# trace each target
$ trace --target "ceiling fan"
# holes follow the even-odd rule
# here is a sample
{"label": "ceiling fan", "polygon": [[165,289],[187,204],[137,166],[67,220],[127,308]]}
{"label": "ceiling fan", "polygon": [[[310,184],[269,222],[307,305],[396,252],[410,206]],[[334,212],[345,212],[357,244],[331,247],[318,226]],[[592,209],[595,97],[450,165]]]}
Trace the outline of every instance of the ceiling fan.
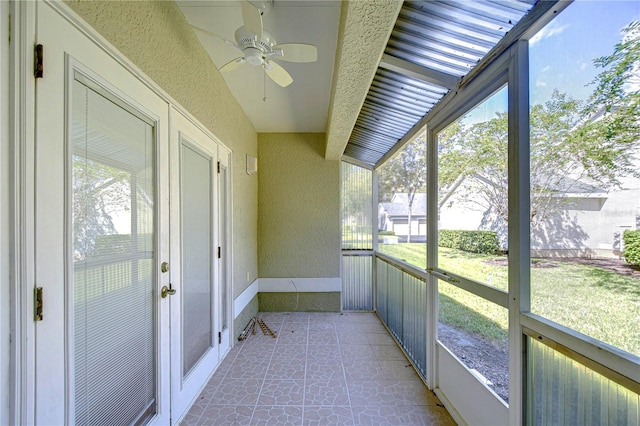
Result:
{"label": "ceiling fan", "polygon": [[[262,67],[264,71],[274,82],[283,87],[290,85],[293,81],[291,75],[279,64],[275,60],[290,62],[308,63],[317,61],[317,49],[315,45],[299,43],[290,43],[278,44],[273,36],[263,28],[262,15],[270,10],[272,1],[259,2],[260,7],[256,7],[248,1],[241,0],[243,25],[236,29],[234,36],[235,42],[222,39],[240,51],[243,54],[220,67],[220,72],[230,72],[245,64]],[[193,27],[197,30],[215,37],[219,37],[218,35],[198,27]]]}

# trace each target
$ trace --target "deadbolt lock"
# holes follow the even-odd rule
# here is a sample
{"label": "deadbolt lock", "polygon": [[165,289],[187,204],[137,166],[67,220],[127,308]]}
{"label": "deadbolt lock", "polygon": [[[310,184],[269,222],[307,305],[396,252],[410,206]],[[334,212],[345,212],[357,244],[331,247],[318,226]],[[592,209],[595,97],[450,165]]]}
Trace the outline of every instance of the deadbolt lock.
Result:
{"label": "deadbolt lock", "polygon": [[176,293],[176,289],[173,289],[169,286],[168,288],[166,285],[162,287],[161,292],[161,297],[166,299],[167,295],[173,295]]}
{"label": "deadbolt lock", "polygon": [[162,262],[161,265],[161,272],[164,273],[168,272],[169,270],[169,266],[168,262]]}

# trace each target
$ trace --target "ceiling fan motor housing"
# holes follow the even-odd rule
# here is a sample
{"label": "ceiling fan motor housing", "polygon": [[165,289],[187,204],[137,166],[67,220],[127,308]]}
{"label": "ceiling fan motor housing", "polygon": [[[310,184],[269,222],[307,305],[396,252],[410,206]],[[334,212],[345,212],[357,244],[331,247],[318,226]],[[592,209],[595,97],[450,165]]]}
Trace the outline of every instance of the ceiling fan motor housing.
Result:
{"label": "ceiling fan motor housing", "polygon": [[267,31],[263,31],[261,39],[257,40],[256,34],[248,31],[243,25],[236,30],[235,35],[237,46],[244,52],[246,61],[252,65],[260,65],[265,57],[274,53],[272,48],[276,43],[275,39]]}

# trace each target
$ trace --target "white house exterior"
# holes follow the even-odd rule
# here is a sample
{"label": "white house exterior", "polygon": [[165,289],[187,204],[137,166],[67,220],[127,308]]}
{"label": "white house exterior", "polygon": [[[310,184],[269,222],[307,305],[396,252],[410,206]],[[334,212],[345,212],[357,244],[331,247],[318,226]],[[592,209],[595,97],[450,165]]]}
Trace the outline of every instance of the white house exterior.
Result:
{"label": "white house exterior", "polygon": [[[640,179],[632,177],[623,178],[621,187],[607,191],[596,184],[583,183],[570,178],[565,179],[551,201],[554,212],[545,219],[540,226],[532,230],[531,239],[532,256],[549,257],[621,257],[623,248],[622,233],[626,230],[634,230],[640,228]],[[439,213],[438,229],[487,230],[495,230],[502,245],[506,250],[507,232],[506,223],[499,218],[492,217],[491,212],[482,206],[482,202],[474,189],[485,184],[474,177],[469,177],[442,201]]]}
{"label": "white house exterior", "polygon": [[[401,241],[406,242],[409,234],[409,216],[408,193],[395,193],[390,202],[379,203],[378,209],[379,223],[379,229],[383,231],[392,231],[399,237]],[[426,241],[426,193],[416,193],[412,204],[411,215],[411,242],[422,242]]]}

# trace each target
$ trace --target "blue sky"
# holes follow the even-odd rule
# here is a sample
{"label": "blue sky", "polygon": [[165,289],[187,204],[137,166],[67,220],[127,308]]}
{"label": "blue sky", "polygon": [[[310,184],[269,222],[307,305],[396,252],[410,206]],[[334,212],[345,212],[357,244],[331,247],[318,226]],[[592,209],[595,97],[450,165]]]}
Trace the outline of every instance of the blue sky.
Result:
{"label": "blue sky", "polygon": [[[633,21],[640,20],[640,0],[613,1],[609,0],[578,0],[571,4],[558,16],[535,35],[530,41],[530,101],[534,104],[545,103],[550,97],[555,88],[578,99],[586,99],[595,87],[589,84],[601,70],[593,65],[593,59],[613,53],[615,44],[621,41],[623,28]],[[466,115],[465,122],[469,124],[494,118],[497,112],[507,111],[507,91],[502,89]]]}
{"label": "blue sky", "polygon": [[615,44],[621,40],[621,30],[634,20],[640,20],[640,1],[601,1],[577,1],[572,4],[534,37],[530,41],[530,78],[531,102],[535,104],[546,101],[551,95],[553,89],[568,93],[574,97],[584,99],[593,91],[594,85],[588,85],[601,70],[593,66],[593,59],[613,53]]}

